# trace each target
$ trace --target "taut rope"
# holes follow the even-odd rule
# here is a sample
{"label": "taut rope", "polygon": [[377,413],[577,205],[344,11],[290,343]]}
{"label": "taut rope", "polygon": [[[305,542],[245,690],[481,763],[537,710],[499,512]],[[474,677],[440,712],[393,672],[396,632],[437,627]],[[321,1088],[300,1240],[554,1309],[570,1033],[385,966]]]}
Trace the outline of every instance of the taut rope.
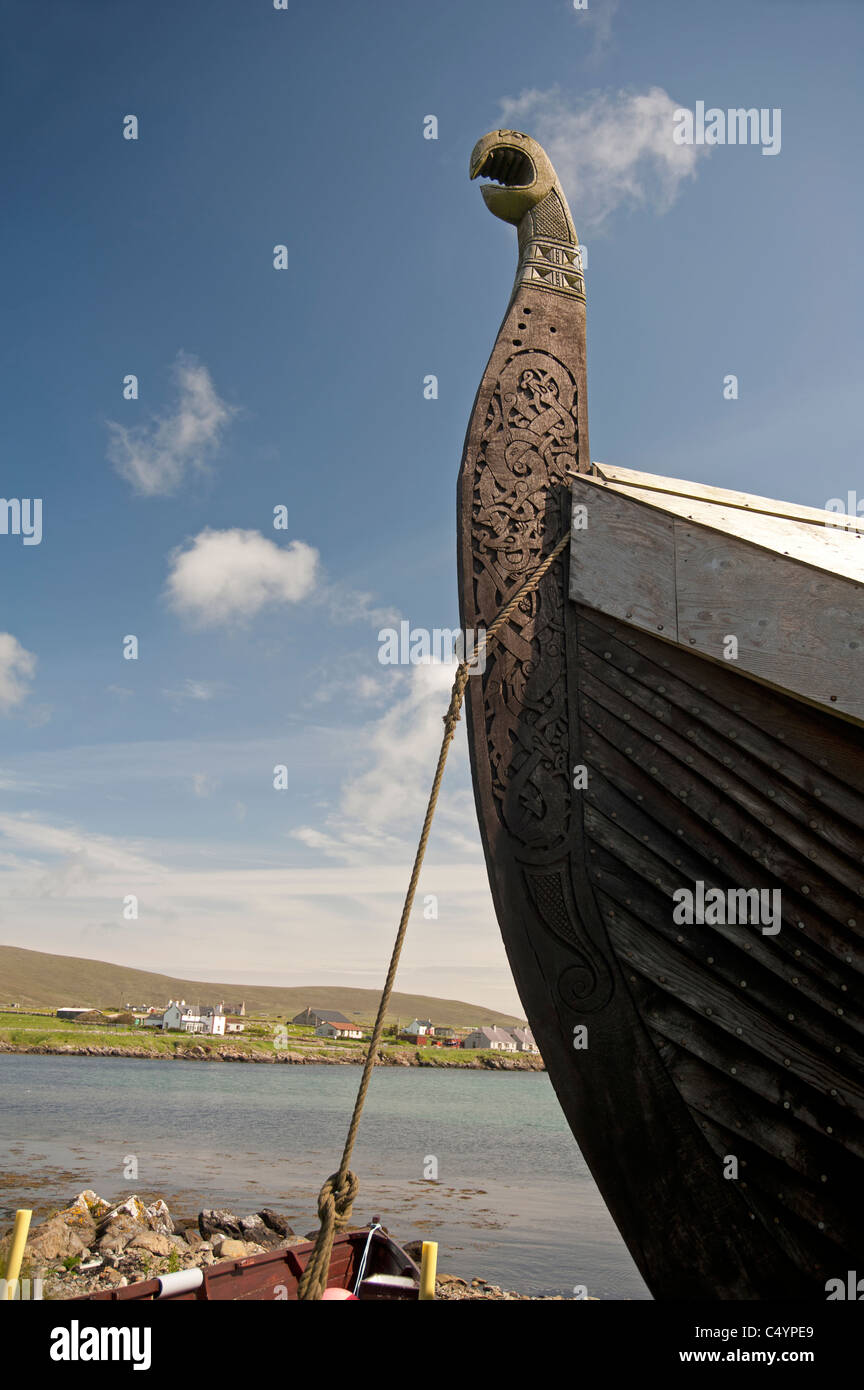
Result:
{"label": "taut rope", "polygon": [[[298,1299],[319,1301],[326,1287],[334,1236],[348,1224],[359,1184],[349,1165],[391,994],[437,803],[447,758],[473,664],[464,660],[458,665],[444,722],[445,729],[422,829],[388,970],[338,1171],[326,1180],[319,1194],[318,1211],[320,1226],[315,1245],[298,1285]],[[501,629],[524,598],[534,591],[553,563],[571,541],[569,531],[501,610],[485,634],[485,652],[493,645]]]}

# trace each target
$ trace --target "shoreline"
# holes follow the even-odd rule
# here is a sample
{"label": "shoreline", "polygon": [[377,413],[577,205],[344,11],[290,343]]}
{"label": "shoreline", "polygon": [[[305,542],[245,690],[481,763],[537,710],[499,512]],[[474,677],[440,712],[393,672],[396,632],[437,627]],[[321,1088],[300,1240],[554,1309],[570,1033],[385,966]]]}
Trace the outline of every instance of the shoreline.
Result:
{"label": "shoreline", "polygon": [[[326,1049],[316,1052],[286,1051],[282,1052],[244,1051],[229,1047],[203,1047],[199,1044],[177,1044],[172,1051],[141,1048],[132,1044],[127,1047],[84,1043],[13,1043],[0,1038],[0,1054],[99,1057],[118,1057],[132,1060],[183,1061],[234,1063],[255,1063],[269,1065],[362,1065],[365,1059],[365,1050],[347,1050],[341,1055]],[[538,1055],[482,1054],[456,1059],[451,1056],[456,1049],[441,1049],[441,1059],[414,1048],[384,1050],[376,1059],[375,1066],[500,1071],[545,1071],[545,1065]]]}
{"label": "shoreline", "polygon": [[[23,1298],[61,1302],[132,1285],[161,1276],[243,1261],[260,1254],[280,1255],[289,1248],[316,1239],[318,1230],[298,1236],[285,1216],[267,1207],[243,1218],[224,1208],[206,1208],[189,1218],[172,1211],[163,1197],[146,1202],[136,1193],[112,1203],[85,1188],[63,1209],[54,1209],[29,1231],[21,1273]],[[439,1271],[436,1281],[436,1299],[451,1300],[564,1301],[566,1294],[529,1295],[507,1290],[481,1277],[469,1278]],[[0,1269],[4,1274],[12,1236],[12,1227],[0,1232]],[[406,1254],[419,1263],[421,1240],[402,1245]],[[262,1285],[257,1298],[262,1301],[275,1291]],[[352,1226],[364,1234],[370,1228]]]}

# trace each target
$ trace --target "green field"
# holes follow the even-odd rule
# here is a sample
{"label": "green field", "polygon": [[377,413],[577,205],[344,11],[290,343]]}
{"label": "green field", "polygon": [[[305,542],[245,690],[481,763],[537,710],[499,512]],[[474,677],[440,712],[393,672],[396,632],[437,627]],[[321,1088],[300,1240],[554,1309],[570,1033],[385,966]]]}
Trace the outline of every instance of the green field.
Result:
{"label": "green field", "polygon": [[[126,1003],[164,1007],[168,1000],[181,998],[202,1005],[215,1005],[224,999],[232,1005],[244,1000],[247,1014],[285,1021],[308,1007],[339,1011],[347,1018],[370,1026],[377,1009],[379,994],[376,990],[307,985],[288,988],[197,981],[123,967],[111,963],[57,955],[0,945],[0,1009],[16,1003],[23,1010],[53,1009],[64,1006],[91,1007],[106,1011],[119,1009]],[[392,997],[386,1021],[407,1024],[412,1018],[430,1018],[440,1026],[469,1028],[494,1024],[515,1025],[523,1020],[473,1003],[396,992]]]}
{"label": "green field", "polygon": [[[92,1024],[82,1024],[42,1015],[0,1011],[0,1044],[15,1049],[43,1048],[52,1051],[82,1048],[110,1048],[136,1055],[142,1052],[153,1059],[229,1052],[241,1058],[272,1058],[286,1051],[310,1060],[332,1061],[341,1056],[359,1062],[365,1053],[368,1039],[343,1041],[316,1037],[311,1029],[289,1025],[280,1035],[280,1047],[275,1046],[277,1026],[284,1029],[275,1019],[271,1024],[252,1021],[251,1032],[226,1037],[176,1032],[164,1033],[154,1028],[134,1027],[102,1027]],[[378,1051],[385,1056],[410,1058],[428,1065],[443,1067],[463,1066],[472,1061],[500,1060],[501,1054],[490,1050],[435,1047],[419,1047],[385,1038]],[[531,1066],[530,1061],[508,1054],[519,1065]]]}

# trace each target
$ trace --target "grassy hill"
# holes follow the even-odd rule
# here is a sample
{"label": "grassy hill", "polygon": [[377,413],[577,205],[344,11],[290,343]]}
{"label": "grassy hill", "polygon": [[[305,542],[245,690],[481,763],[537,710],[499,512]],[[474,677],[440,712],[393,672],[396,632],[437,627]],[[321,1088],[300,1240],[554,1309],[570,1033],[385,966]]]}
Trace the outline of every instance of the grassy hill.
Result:
{"label": "grassy hill", "polygon": [[[64,1006],[104,1008],[118,1007],[128,1002],[138,1005],[164,1005],[170,997],[207,1005],[223,1000],[232,1005],[245,1000],[247,1015],[288,1018],[308,1007],[341,1011],[347,1018],[371,1023],[378,1004],[378,991],[343,987],[305,985],[291,988],[197,981],[81,958],[64,956],[0,945],[0,1008],[18,1003],[23,1010],[53,1009]],[[387,1020],[405,1023],[416,1017],[429,1018],[444,1027],[518,1023],[515,1017],[467,1002],[394,992]]]}

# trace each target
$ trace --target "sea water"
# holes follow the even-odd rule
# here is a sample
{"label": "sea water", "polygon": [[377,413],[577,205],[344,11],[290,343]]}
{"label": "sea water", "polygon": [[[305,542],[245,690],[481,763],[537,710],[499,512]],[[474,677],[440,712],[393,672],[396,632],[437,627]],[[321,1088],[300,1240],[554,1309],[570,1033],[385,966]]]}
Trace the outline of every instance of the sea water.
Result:
{"label": "sea water", "polygon": [[[174,1213],[193,1214],[204,1207],[226,1207],[244,1216],[266,1205],[285,1214],[299,1235],[316,1226],[315,1198],[322,1181],[337,1168],[360,1072],[349,1065],[267,1065],[44,1056],[0,1055],[0,1218],[10,1220],[17,1206],[35,1206],[37,1215],[66,1202],[85,1186],[112,1200],[135,1191],[145,1197],[163,1195]],[[439,1269],[521,1292],[571,1295],[578,1285],[597,1298],[642,1299],[650,1297],[582,1159],[545,1073],[423,1068],[377,1068],[372,1079],[352,1163],[361,1185],[353,1216],[358,1225],[378,1216],[398,1240],[434,1239],[439,1242]]]}

